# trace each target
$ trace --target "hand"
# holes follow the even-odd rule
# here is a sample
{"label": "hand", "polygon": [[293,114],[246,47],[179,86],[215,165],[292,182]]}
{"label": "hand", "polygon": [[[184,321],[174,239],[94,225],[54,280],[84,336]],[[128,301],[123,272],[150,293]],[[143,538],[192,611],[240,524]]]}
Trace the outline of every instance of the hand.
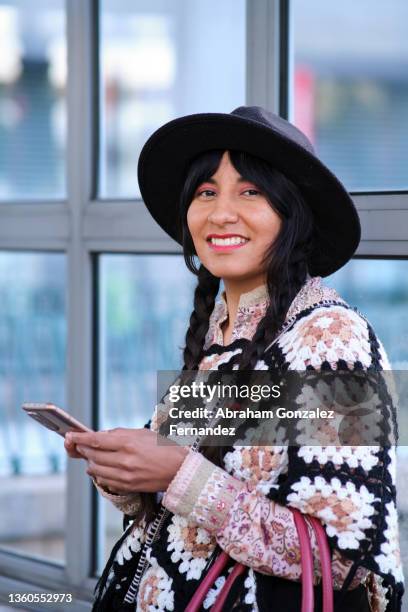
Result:
{"label": "hand", "polygon": [[133,492],[152,492],[165,491],[181,465],[188,451],[186,447],[181,447],[147,429],[135,429],[118,428],[111,430],[85,433],[79,432],[67,432],[65,445],[69,456],[86,458],[88,462],[87,473],[97,479],[97,483],[114,493],[126,494]]}

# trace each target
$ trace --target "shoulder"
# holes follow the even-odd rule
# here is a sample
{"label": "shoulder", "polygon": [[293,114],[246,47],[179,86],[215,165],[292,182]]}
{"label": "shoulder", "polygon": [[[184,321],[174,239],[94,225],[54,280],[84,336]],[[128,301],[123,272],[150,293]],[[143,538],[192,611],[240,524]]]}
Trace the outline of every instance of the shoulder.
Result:
{"label": "shoulder", "polygon": [[365,317],[352,307],[333,290],[321,285],[322,296],[319,301],[305,306],[295,317],[294,323],[282,335],[278,341],[278,348],[281,352],[289,369],[304,370],[309,366],[316,368],[327,367],[334,369],[345,366],[352,369],[361,367],[366,368],[374,365],[381,369],[387,369],[389,365],[388,358],[380,341],[377,337],[372,327]]}

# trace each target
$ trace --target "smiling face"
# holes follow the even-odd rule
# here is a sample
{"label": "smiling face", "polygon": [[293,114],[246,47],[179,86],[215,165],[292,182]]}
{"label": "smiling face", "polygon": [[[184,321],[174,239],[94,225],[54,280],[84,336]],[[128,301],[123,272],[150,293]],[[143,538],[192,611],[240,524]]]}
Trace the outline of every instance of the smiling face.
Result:
{"label": "smiling face", "polygon": [[216,171],[211,178],[198,186],[187,212],[187,222],[197,254],[202,264],[214,275],[223,279],[226,284],[239,284],[242,291],[248,291],[265,281],[265,266],[262,262],[265,253],[277,236],[281,227],[281,219],[271,206],[266,197],[255,184],[246,180],[239,174],[230,161],[229,153],[225,152]]}

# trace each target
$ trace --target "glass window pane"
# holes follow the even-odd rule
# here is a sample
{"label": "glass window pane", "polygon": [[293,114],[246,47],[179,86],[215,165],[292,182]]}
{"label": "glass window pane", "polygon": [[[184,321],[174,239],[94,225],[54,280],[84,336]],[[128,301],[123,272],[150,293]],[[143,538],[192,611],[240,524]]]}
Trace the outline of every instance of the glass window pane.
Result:
{"label": "glass window pane", "polygon": [[[100,327],[99,331],[100,379],[100,428],[105,429],[117,427],[142,427],[150,418],[157,401],[157,370],[179,370],[182,365],[182,353],[187,325],[192,308],[194,289],[198,279],[186,269],[183,257],[178,255],[103,255],[100,259]],[[122,516],[111,503],[100,499],[100,509],[102,516],[103,535],[99,533],[99,563],[104,564],[114,541],[122,529]]]}
{"label": "glass window pane", "polygon": [[66,110],[65,106],[66,60],[64,0],[0,0],[0,125],[0,200],[61,199],[65,194],[65,184]]}
{"label": "glass window pane", "polygon": [[61,254],[49,254],[0,252],[0,547],[30,555],[43,557],[62,563],[64,559],[65,497],[65,475],[66,455],[61,438],[35,422],[20,409],[23,402],[51,402],[65,407],[65,356],[66,340],[65,257]]}
{"label": "glass window pane", "polygon": [[293,0],[294,81],[292,121],[309,135],[323,161],[336,172],[349,190],[395,190],[408,188],[407,163],[408,117],[408,3],[404,0],[396,0],[391,3],[347,0],[337,3],[320,0]]}
{"label": "glass window pane", "polygon": [[353,259],[347,265],[324,281],[329,285],[335,287],[342,297],[352,305],[357,307],[367,318],[383,343],[389,357],[393,370],[408,370],[408,284],[402,280],[408,277],[408,260],[375,260]]}
{"label": "glass window pane", "polygon": [[140,193],[137,186],[136,165],[141,148],[148,136],[159,126],[174,117],[197,112],[230,112],[245,101],[245,0],[171,0],[154,0],[133,2],[129,0],[101,0],[100,56],[102,87],[100,137],[99,192],[101,197],[138,197]]}

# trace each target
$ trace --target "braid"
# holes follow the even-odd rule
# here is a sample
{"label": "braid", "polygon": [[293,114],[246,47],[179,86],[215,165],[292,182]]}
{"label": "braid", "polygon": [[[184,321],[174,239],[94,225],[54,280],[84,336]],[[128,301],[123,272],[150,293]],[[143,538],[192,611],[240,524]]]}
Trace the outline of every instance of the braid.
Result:
{"label": "braid", "polygon": [[198,283],[194,295],[194,309],[190,317],[189,326],[185,337],[186,345],[183,352],[184,362],[183,370],[193,370],[198,369],[198,365],[200,361],[205,338],[209,325],[210,316],[213,310],[220,283],[220,279],[212,274],[201,264],[198,271]]}

